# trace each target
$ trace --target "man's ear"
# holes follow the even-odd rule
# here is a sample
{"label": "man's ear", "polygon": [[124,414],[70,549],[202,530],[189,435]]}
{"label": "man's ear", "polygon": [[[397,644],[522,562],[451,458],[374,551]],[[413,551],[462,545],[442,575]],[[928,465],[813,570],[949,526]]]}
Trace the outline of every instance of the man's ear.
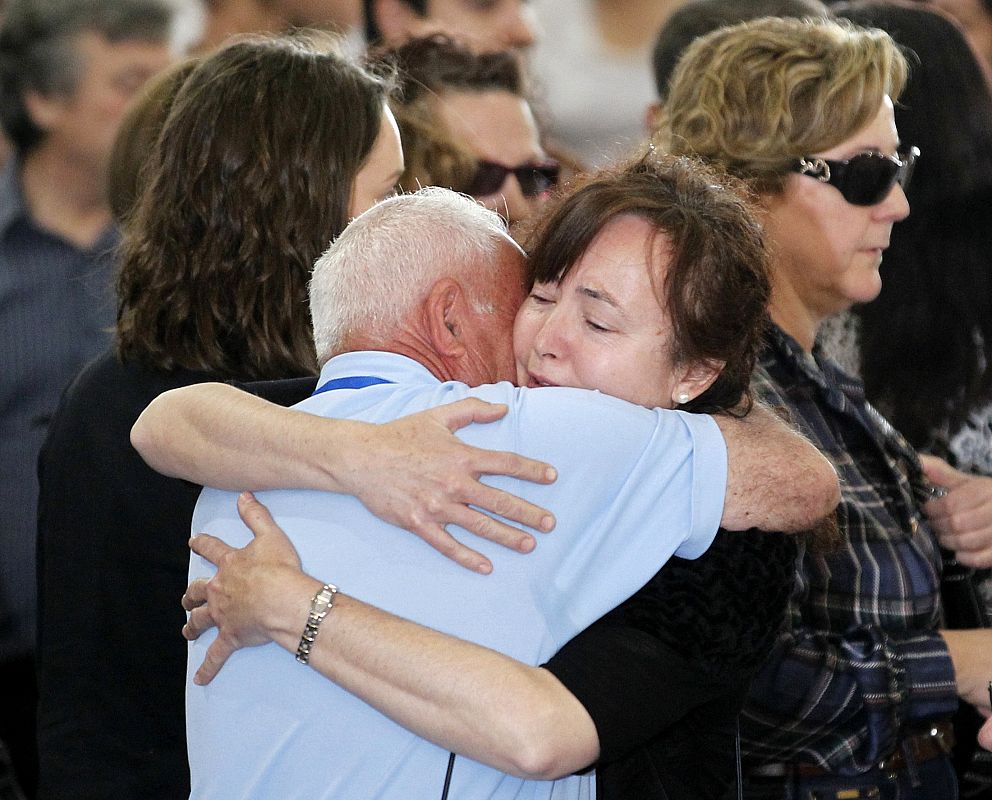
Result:
{"label": "man's ear", "polygon": [[43,131],[47,132],[56,126],[65,112],[66,101],[63,96],[56,94],[49,96],[43,95],[35,91],[27,91],[23,97],[25,108],[33,124]]}
{"label": "man's ear", "polygon": [[424,26],[425,21],[412,7],[402,0],[373,0],[372,9],[376,23],[381,33],[384,43],[391,46],[401,44],[416,36],[422,35],[420,32]]}
{"label": "man's ear", "polygon": [[726,362],[710,360],[696,363],[685,368],[682,377],[673,389],[672,401],[675,406],[684,405],[705,392],[719,376]]}
{"label": "man's ear", "polygon": [[433,285],[423,306],[425,317],[425,329],[434,351],[440,355],[454,357],[462,355],[466,350],[464,341],[468,307],[468,300],[462,287],[458,282],[446,277]]}

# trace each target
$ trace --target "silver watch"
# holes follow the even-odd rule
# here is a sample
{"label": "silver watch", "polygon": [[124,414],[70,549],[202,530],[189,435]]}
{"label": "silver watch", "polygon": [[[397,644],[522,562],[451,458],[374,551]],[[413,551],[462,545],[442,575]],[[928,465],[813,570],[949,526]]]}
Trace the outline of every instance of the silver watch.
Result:
{"label": "silver watch", "polygon": [[334,584],[325,584],[315,595],[311,602],[307,621],[296,654],[296,660],[302,664],[308,664],[311,651],[321,623],[333,607],[335,595],[340,591]]}

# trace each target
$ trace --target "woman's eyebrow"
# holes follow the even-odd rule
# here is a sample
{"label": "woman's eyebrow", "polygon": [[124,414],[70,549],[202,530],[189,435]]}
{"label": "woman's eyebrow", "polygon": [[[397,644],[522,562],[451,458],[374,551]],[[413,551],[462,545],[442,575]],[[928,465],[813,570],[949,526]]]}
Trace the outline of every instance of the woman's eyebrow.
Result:
{"label": "woman's eyebrow", "polygon": [[591,299],[606,303],[622,313],[623,309],[618,301],[610,294],[603,290],[584,286],[577,289],[579,293]]}

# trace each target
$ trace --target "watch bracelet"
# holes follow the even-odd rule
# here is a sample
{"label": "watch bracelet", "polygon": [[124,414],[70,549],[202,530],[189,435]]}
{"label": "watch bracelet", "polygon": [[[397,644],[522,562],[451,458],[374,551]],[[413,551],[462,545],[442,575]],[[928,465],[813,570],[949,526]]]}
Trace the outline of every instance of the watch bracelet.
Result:
{"label": "watch bracelet", "polygon": [[334,599],[339,590],[334,584],[325,584],[312,598],[306,624],[299,643],[296,654],[296,661],[307,666],[320,625],[334,606]]}

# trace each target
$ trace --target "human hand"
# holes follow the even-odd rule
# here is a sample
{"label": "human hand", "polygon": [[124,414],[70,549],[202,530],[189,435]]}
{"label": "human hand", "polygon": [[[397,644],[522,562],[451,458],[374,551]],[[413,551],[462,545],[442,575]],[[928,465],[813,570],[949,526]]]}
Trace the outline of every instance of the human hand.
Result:
{"label": "human hand", "polygon": [[992,567],[992,478],[970,475],[955,469],[939,458],[923,455],[921,459],[926,477],[934,484],[947,490],[946,496],[930,501],[923,507],[941,545],[953,551],[961,565],[978,568]]}
{"label": "human hand", "polygon": [[510,452],[490,451],[466,445],[452,433],[467,424],[493,422],[506,415],[507,406],[470,398],[367,428],[366,436],[349,459],[349,474],[337,476],[339,481],[376,516],[411,531],[445,556],[471,570],[487,574],[493,569],[488,558],[456,540],[444,527],[453,523],[479,536],[522,553],[530,552],[536,544],[533,536],[489,515],[492,514],[546,533],[554,528],[555,517],[548,511],[507,492],[487,486],[478,480],[482,474],[506,475],[542,484],[552,483],[558,475],[554,467]]}
{"label": "human hand", "polygon": [[[238,513],[255,537],[245,548],[234,548],[217,538],[207,534],[196,535],[189,542],[190,549],[215,565],[218,572],[211,578],[192,581],[182,599],[182,606],[191,613],[182,633],[190,642],[212,627],[218,627],[218,632],[194,678],[196,684],[205,685],[213,679],[233,652],[241,648],[262,645],[272,640],[272,631],[279,626],[280,614],[287,615],[303,629],[308,599],[305,588],[301,593],[287,590],[292,585],[302,581],[319,584],[302,573],[299,558],[291,542],[273,520],[267,509],[248,492],[238,497]],[[297,619],[302,602],[302,618]]]}
{"label": "human hand", "polygon": [[980,730],[978,736],[978,742],[985,750],[992,750],[992,717],[988,717]]}
{"label": "human hand", "polygon": [[992,629],[968,629],[964,630],[945,630],[939,631],[945,640],[954,668],[958,696],[972,705],[981,713],[987,716],[992,712],[992,699],[989,695],[988,686],[989,678],[992,673]]}

